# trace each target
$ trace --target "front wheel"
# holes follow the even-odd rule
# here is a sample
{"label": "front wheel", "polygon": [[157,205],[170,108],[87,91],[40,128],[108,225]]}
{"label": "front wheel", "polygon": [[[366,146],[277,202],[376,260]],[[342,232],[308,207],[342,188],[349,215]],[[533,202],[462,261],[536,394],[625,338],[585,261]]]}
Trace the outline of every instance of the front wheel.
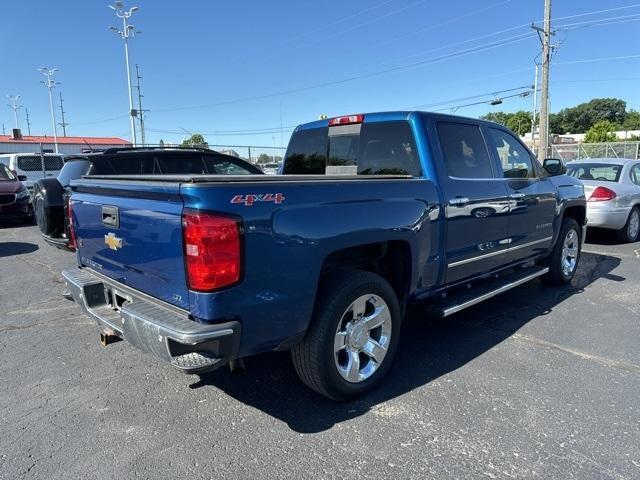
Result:
{"label": "front wheel", "polygon": [[571,218],[564,218],[562,222],[560,232],[552,251],[546,262],[549,268],[549,272],[542,278],[547,284],[557,285],[567,284],[574,278],[578,265],[581,252],[581,237],[580,228],[577,222]]}
{"label": "front wheel", "polygon": [[400,333],[401,315],[397,297],[393,289],[385,279],[373,273],[355,270],[350,270],[332,274],[324,278],[321,284],[312,321],[303,341],[292,349],[292,358],[295,369],[303,382],[312,389],[334,400],[349,400],[364,394],[374,388],[388,371],[396,350]]}

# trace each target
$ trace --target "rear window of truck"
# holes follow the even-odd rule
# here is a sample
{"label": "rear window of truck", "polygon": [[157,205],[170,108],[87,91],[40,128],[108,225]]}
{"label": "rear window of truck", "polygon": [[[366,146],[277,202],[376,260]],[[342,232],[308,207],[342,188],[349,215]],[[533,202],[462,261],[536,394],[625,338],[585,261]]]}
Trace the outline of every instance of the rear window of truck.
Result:
{"label": "rear window of truck", "polygon": [[400,175],[421,176],[421,169],[412,130],[407,121],[391,121],[301,130],[293,134],[286,154],[283,174],[347,174],[370,175]]}
{"label": "rear window of truck", "polygon": [[601,163],[581,163],[572,165],[572,164],[567,165],[567,175],[583,180],[592,180],[614,182],[618,182],[622,171],[622,165]]}

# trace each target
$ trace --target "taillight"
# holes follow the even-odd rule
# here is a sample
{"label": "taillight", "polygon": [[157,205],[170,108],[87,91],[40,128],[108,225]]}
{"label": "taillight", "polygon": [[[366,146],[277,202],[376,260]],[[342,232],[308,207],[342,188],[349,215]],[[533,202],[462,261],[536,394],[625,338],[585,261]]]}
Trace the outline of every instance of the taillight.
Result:
{"label": "taillight", "polygon": [[332,118],[329,122],[329,126],[347,125],[352,124],[358,124],[363,122],[364,116],[365,115],[360,114],[354,115],[338,117]]}
{"label": "taillight", "polygon": [[241,245],[240,224],[236,219],[212,213],[189,209],[184,209],[182,216],[182,224],[186,274],[189,289],[199,291],[211,291],[232,285],[240,280],[241,274]]}
{"label": "taillight", "polygon": [[75,230],[73,221],[73,217],[72,213],[73,213],[71,200],[70,196],[67,200],[67,207],[68,229],[68,248],[74,251],[77,249],[77,244]]}
{"label": "taillight", "polygon": [[607,201],[616,198],[616,193],[612,190],[608,188],[602,186],[598,186],[592,193],[588,200],[590,202]]}

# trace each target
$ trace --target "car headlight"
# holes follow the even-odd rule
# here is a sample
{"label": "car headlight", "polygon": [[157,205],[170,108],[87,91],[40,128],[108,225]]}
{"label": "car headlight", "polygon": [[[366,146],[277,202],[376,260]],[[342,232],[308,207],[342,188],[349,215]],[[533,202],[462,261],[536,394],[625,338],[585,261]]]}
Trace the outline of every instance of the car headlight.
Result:
{"label": "car headlight", "polygon": [[19,191],[16,195],[16,199],[21,199],[29,197],[30,195],[29,191],[25,187],[25,189]]}

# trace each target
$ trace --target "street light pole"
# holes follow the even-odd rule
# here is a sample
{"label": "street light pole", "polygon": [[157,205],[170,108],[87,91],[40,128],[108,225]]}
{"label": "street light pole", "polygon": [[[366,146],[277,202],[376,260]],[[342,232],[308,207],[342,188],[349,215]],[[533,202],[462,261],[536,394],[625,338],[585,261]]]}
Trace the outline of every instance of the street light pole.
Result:
{"label": "street light pole", "polygon": [[20,128],[18,116],[18,111],[21,107],[22,106],[18,103],[21,97],[20,95],[7,95],[7,97],[11,103],[12,104],[8,104],[9,107],[13,109],[14,114],[15,128],[18,129]]}
{"label": "street light pole", "polygon": [[47,81],[41,81],[48,89],[49,95],[51,116],[52,118],[52,123],[54,138],[54,148],[56,153],[59,153],[58,149],[57,134],[57,128],[56,123],[55,112],[53,104],[52,91],[55,86],[57,82],[53,81],[52,77],[58,69],[55,68],[42,67],[38,69],[41,73],[47,77]]}
{"label": "street light pole", "polygon": [[133,106],[133,102],[129,56],[128,39],[135,36],[136,31],[133,25],[128,24],[128,20],[139,7],[131,7],[128,11],[124,9],[124,5],[122,1],[117,1],[112,5],[108,6],[115,11],[116,16],[122,20],[122,31],[115,27],[110,27],[110,29],[120,35],[124,42],[128,92],[129,104],[129,110],[131,133],[134,147],[137,144],[135,122],[135,117],[137,113]]}

